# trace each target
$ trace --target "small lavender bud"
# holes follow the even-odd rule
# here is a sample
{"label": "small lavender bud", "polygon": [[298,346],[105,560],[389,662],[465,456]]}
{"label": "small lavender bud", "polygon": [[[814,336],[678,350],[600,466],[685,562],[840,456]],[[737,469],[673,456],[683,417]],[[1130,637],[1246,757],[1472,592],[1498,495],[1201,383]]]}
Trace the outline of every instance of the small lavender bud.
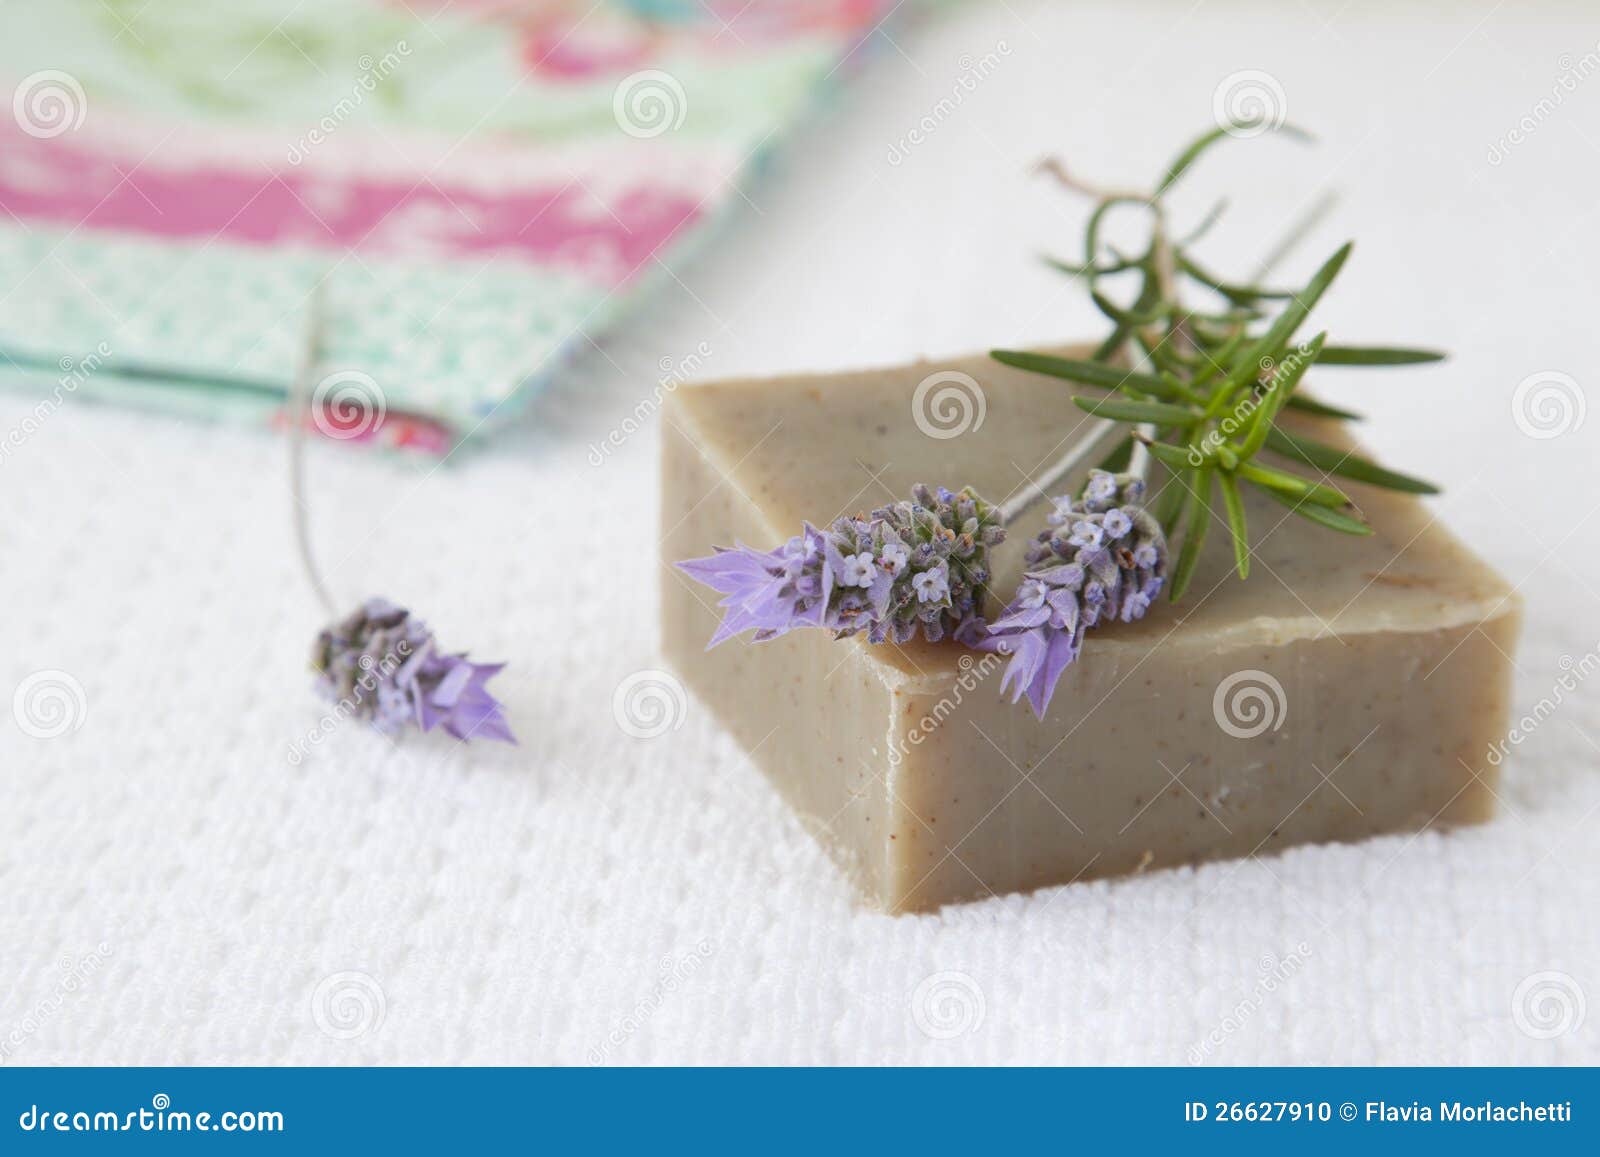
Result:
{"label": "small lavender bud", "polygon": [[499,704],[486,690],[487,680],[504,668],[502,664],[480,664],[469,661],[464,654],[442,654],[427,626],[405,609],[377,597],[320,633],[311,654],[319,694],[386,732],[396,732],[414,724],[426,732],[439,725],[458,739],[489,738],[515,743]]}
{"label": "small lavender bud", "polygon": [[1026,694],[1037,716],[1042,718],[1061,673],[1079,656],[1085,630],[1108,621],[1130,622],[1145,615],[1163,584],[1169,554],[1159,522],[1139,504],[1144,494],[1144,482],[1136,476],[1093,471],[1079,498],[1052,498],[1054,509],[1048,520],[1053,528],[1040,533],[1027,549],[1025,578],[1001,616],[986,627],[963,627],[963,641],[976,648],[1009,654],[1012,658],[1003,678],[1001,690],[1012,689],[1014,700]]}

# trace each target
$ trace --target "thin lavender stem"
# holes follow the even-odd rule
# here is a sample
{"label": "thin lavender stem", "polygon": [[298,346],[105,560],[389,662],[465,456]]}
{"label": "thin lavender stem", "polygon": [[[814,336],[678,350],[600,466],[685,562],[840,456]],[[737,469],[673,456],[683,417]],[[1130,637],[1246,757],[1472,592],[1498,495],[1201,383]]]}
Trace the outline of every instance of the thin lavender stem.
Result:
{"label": "thin lavender stem", "polygon": [[308,306],[302,345],[288,399],[287,414],[289,423],[290,475],[293,521],[299,560],[313,592],[330,619],[337,615],[337,609],[316,565],[311,544],[304,480],[305,418],[310,411],[311,379],[317,361],[323,318],[323,284],[320,279],[314,286]]}

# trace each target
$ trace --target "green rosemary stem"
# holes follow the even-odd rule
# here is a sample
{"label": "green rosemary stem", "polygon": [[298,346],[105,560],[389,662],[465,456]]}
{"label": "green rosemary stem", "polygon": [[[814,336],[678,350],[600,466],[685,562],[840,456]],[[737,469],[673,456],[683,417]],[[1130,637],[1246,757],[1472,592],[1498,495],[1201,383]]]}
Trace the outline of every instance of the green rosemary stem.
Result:
{"label": "green rosemary stem", "polygon": [[[1251,123],[1214,128],[1183,150],[1151,192],[1097,188],[1074,176],[1056,159],[1039,166],[1067,190],[1092,199],[1081,262],[1050,261],[1056,269],[1083,280],[1095,307],[1111,321],[1111,331],[1086,362],[1005,350],[993,352],[998,360],[1104,392],[1072,400],[1103,423],[1043,475],[1032,491],[1002,508],[1010,522],[1087,460],[1089,451],[1120,426],[1127,432],[1102,463],[1144,469],[1159,460],[1184,484],[1158,499],[1158,515],[1172,538],[1183,538],[1170,589],[1174,600],[1184,594],[1219,492],[1241,579],[1248,574],[1250,550],[1242,488],[1249,485],[1320,527],[1350,534],[1372,533],[1348,497],[1325,481],[1331,474],[1411,493],[1434,493],[1431,485],[1279,425],[1283,410],[1294,408],[1309,416],[1353,420],[1358,416],[1294,393],[1310,365],[1394,366],[1436,361],[1443,356],[1426,350],[1332,345],[1324,333],[1307,341],[1296,337],[1351,252],[1348,244],[1332,255],[1305,286],[1286,290],[1259,282],[1324,215],[1332,201],[1323,196],[1268,253],[1253,280],[1237,282],[1212,272],[1187,251],[1221,214],[1220,205],[1179,241],[1170,230],[1165,196],[1207,150]],[[1101,241],[1107,216],[1120,207],[1144,212],[1148,231],[1142,255],[1132,258]],[[1101,286],[1127,277],[1137,279],[1131,303],[1124,306]],[[1256,461],[1263,452],[1316,473],[1313,478]],[[1191,307],[1185,289],[1216,301],[1216,306]],[[1304,138],[1298,130],[1283,125],[1281,132]]]}

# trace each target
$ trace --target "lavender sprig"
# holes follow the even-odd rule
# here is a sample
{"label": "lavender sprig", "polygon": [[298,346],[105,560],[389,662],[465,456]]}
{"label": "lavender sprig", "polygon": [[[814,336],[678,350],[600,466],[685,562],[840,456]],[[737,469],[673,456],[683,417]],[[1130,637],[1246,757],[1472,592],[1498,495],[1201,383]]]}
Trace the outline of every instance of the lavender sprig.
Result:
{"label": "lavender sprig", "polygon": [[445,654],[426,625],[408,611],[384,599],[373,598],[345,618],[321,631],[313,649],[312,666],[318,675],[317,686],[321,695],[389,734],[413,724],[428,732],[438,725],[460,740],[479,738],[515,743],[499,702],[487,691],[485,683],[505,665],[471,663],[464,654]]}
{"label": "lavender sprig", "polygon": [[[426,732],[439,725],[458,739],[485,738],[516,744],[498,701],[486,690],[487,681],[505,665],[469,662],[465,653],[447,654],[439,650],[431,630],[408,611],[382,598],[371,598],[351,614],[322,630],[314,644],[311,662],[320,695],[385,732],[396,732],[413,723]],[[310,379],[316,364],[324,307],[323,281],[316,282],[307,306],[305,335],[289,398],[290,479],[297,554],[314,593],[330,617],[336,608],[313,558],[304,488],[304,424],[311,398]]]}
{"label": "lavender sprig", "polygon": [[870,642],[907,642],[918,634],[935,643],[979,618],[990,572],[989,551],[1005,538],[998,510],[968,487],[958,492],[918,484],[909,499],[860,515],[839,517],[826,531],[805,523],[802,532],[774,550],[761,551],[742,544],[717,548],[712,556],[678,562],[679,569],[723,594],[724,617],[708,644],[708,649],[749,630],[758,643],[800,627],[825,627],[841,638],[865,632]]}
{"label": "lavender sprig", "polygon": [[1001,616],[985,629],[971,632],[967,640],[974,647],[1013,656],[1000,683],[1002,693],[1011,690],[1013,703],[1026,694],[1037,717],[1042,718],[1061,674],[1079,655],[1086,630],[1111,621],[1131,622],[1143,616],[1165,583],[1169,552],[1160,523],[1141,505],[1146,485],[1139,476],[1095,470],[1078,498],[1059,497],[1049,518],[1052,528],[1041,532],[1027,550],[1028,571]]}

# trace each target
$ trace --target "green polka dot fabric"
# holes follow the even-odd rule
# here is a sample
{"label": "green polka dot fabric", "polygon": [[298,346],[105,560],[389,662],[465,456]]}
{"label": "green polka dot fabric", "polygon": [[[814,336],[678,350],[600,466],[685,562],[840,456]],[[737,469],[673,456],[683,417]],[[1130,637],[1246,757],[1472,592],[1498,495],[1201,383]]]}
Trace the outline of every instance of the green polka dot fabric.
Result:
{"label": "green polka dot fabric", "polygon": [[65,0],[38,7],[0,39],[0,90],[13,95],[0,126],[0,382],[215,416],[279,416],[311,320],[304,315],[313,285],[324,285],[317,374],[357,376],[380,396],[386,416],[360,439],[440,451],[508,419],[565,357],[637,304],[667,257],[696,242],[737,195],[738,184],[897,7],[888,0],[833,3],[612,0],[582,4],[405,6],[373,0],[244,0],[219,7],[214,0]]}

